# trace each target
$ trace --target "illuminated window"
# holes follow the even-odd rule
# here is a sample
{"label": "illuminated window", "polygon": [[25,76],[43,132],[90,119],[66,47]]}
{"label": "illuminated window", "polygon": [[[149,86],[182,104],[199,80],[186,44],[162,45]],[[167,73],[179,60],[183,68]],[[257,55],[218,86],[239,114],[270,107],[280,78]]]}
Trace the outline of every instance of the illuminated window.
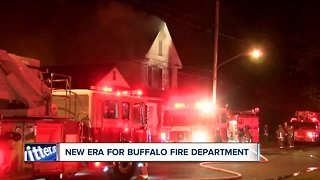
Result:
{"label": "illuminated window", "polygon": [[161,56],[163,55],[163,50],[162,47],[163,49],[163,44],[162,40],[159,40],[158,49],[158,55]]}
{"label": "illuminated window", "polygon": [[148,86],[151,87],[156,88],[160,88],[161,90],[162,86],[162,81],[163,69],[158,67],[149,66],[148,69]]}
{"label": "illuminated window", "polygon": [[107,100],[105,100],[103,105],[104,109],[104,118],[107,119],[118,119],[118,105],[117,101]]}

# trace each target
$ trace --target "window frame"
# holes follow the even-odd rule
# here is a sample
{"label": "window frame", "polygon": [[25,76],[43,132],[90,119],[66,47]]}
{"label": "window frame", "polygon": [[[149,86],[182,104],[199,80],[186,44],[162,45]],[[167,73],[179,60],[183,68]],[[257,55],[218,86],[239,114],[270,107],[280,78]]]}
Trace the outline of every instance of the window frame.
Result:
{"label": "window frame", "polygon": [[[118,101],[114,100],[104,100],[103,103],[103,118],[106,119],[118,119],[119,117],[119,106]],[[114,110],[114,115],[112,116],[109,115],[112,113],[108,112],[105,111],[111,111]],[[110,104],[113,103],[114,103],[114,107],[112,107],[110,108]],[[106,105],[108,105],[108,109],[111,108],[109,109],[111,110],[106,110]]]}

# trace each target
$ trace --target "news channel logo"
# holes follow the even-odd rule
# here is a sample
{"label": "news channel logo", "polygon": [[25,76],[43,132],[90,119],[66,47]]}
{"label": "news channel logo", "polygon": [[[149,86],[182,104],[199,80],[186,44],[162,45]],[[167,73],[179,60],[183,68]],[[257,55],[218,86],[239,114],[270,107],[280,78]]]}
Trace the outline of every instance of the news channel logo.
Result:
{"label": "news channel logo", "polygon": [[24,144],[24,161],[31,162],[42,161],[46,162],[47,161],[57,161],[57,144],[51,143],[28,143]]}

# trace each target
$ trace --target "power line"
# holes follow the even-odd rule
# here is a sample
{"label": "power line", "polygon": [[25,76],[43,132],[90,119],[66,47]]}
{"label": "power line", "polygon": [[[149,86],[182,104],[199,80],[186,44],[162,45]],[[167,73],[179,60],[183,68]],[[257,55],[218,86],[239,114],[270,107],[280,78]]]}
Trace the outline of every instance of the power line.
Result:
{"label": "power line", "polygon": [[[182,23],[191,27],[195,29],[202,30],[202,31],[211,33],[213,31],[212,28],[205,27],[204,23],[203,21],[196,18],[187,14],[180,12],[159,4],[160,3],[156,3],[148,1],[148,3],[144,2],[143,2],[140,0],[133,0],[134,3],[142,6],[148,11],[152,12],[160,16],[164,16],[166,17]],[[198,21],[198,23],[192,22],[189,20],[192,19],[195,21]],[[157,7],[159,8],[155,8],[155,6]],[[174,16],[171,14],[175,14]]]}
{"label": "power line", "polygon": [[[214,31],[214,25],[210,25],[210,22],[206,22],[196,17],[176,10],[153,1],[144,2],[140,0],[133,0],[133,2],[139,5],[142,5],[146,10],[156,14],[160,16],[164,16],[175,21],[182,23],[194,29],[200,30],[204,32],[211,33],[215,32]],[[243,42],[247,42],[249,41],[237,37],[225,34],[220,32],[219,36],[233,40]]]}
{"label": "power line", "polygon": [[193,19],[195,21],[196,21],[203,24],[208,24],[208,22],[204,22],[203,20],[198,18],[194,16],[192,16],[188,14],[184,13],[180,11],[178,11],[175,9],[165,6],[162,4],[152,1],[147,1],[150,3],[156,6],[164,9],[171,12],[171,13],[176,14],[177,14],[184,17],[190,19],[188,20]]}

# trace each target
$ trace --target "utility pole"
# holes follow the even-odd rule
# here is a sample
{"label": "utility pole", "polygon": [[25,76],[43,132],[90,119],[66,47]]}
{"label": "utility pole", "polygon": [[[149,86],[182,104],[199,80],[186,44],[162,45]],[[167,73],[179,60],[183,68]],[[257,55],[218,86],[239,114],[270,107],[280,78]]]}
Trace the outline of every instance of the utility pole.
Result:
{"label": "utility pole", "polygon": [[217,108],[217,103],[216,105],[217,97],[217,81],[218,63],[218,47],[219,29],[219,8],[220,0],[215,0],[215,16],[214,33],[214,52],[213,73],[213,104],[214,108]]}

